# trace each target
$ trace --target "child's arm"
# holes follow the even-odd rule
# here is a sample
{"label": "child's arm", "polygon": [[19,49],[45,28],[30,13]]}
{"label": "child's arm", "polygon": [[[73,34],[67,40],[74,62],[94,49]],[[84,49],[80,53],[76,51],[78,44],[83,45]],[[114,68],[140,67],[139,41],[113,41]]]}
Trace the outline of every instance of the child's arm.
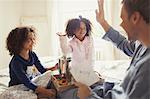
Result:
{"label": "child's arm", "polygon": [[46,72],[47,69],[45,68],[44,67],[41,63],[37,55],[35,54],[37,53],[32,52],[32,54],[34,58],[35,63],[34,63],[39,72],[43,74],[45,72]]}
{"label": "child's arm", "polygon": [[29,77],[27,77],[26,72],[23,68],[25,66],[21,65],[23,64],[19,62],[15,62],[15,66],[11,66],[15,74],[16,76],[17,74],[18,79],[23,82],[21,83],[23,84],[28,88],[40,94],[42,94],[46,96],[51,96],[49,97],[55,96],[56,93],[54,89],[47,89],[43,87],[39,86],[38,86],[29,79]]}
{"label": "child's arm", "polygon": [[58,37],[59,35],[60,45],[61,49],[63,54],[66,55],[71,52],[72,52],[72,48],[70,44],[68,44],[66,34],[61,32],[57,33]]}
{"label": "child's arm", "polygon": [[[9,75],[13,77],[14,76],[12,75],[16,75],[20,82],[26,86],[28,88],[34,91],[37,87],[37,85],[33,83],[32,82],[27,75],[26,72],[23,67],[25,66],[20,62],[18,61],[14,61],[14,64],[12,64],[11,69],[12,69],[14,73],[15,74],[11,75]],[[14,81],[14,83],[16,83],[15,80]],[[15,78],[11,78],[13,79]]]}
{"label": "child's arm", "polygon": [[48,68],[44,68],[37,56],[34,52],[33,53],[35,60],[35,64],[36,68],[40,71],[39,72],[43,73],[47,71],[48,70],[54,71],[55,70],[58,68],[58,62],[55,66]]}
{"label": "child's arm", "polygon": [[56,63],[55,66],[48,68],[45,69],[47,70],[49,70],[53,71],[58,69],[58,63]]}

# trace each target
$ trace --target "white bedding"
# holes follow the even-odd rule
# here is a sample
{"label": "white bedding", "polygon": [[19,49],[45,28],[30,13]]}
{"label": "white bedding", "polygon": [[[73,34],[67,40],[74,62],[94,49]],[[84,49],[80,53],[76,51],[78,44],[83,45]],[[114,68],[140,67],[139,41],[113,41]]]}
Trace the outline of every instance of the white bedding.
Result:
{"label": "white bedding", "polygon": [[3,90],[4,91],[6,88],[7,90],[8,83],[10,78],[9,77],[9,72],[8,68],[3,68],[5,69],[1,69],[0,72],[0,92],[1,94]]}
{"label": "white bedding", "polygon": [[[95,63],[94,70],[101,74],[102,76],[105,80],[105,81],[109,81],[116,82],[120,81],[124,78],[127,67],[128,68],[130,61],[131,60],[117,60],[113,61],[96,61]],[[8,85],[9,79],[9,73],[8,68],[7,68],[0,70],[0,93],[6,89]],[[56,58],[52,58],[47,57],[43,58],[40,58],[42,64],[47,67],[48,66],[54,66],[57,61],[57,59]]]}
{"label": "white bedding", "polygon": [[101,75],[105,80],[106,81],[114,82],[118,82],[122,81],[126,74],[126,71],[129,66],[130,62],[130,60],[117,60],[113,61],[98,61],[95,63],[94,70],[101,74]]}

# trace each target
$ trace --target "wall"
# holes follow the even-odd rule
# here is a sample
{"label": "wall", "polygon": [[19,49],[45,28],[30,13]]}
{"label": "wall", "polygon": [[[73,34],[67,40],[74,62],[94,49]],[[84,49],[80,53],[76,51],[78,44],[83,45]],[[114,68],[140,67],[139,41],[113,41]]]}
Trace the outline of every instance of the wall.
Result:
{"label": "wall", "polygon": [[[22,25],[30,25],[35,27],[37,31],[37,38],[38,36],[37,42],[35,48],[35,50],[34,50],[38,55],[43,57],[44,56],[49,56],[51,53],[51,47],[50,49],[51,42],[51,38],[50,40],[51,35],[50,28],[49,30],[48,23],[49,25],[48,20],[48,14],[47,9],[48,11],[47,6],[49,4],[47,4],[49,0],[23,0],[23,14],[21,18],[21,21]],[[50,11],[49,13],[51,13]]]}
{"label": "wall", "polygon": [[[38,39],[37,46],[35,49],[39,56],[48,56],[52,54],[54,52],[52,52],[50,47],[51,43],[51,31],[50,33],[51,28],[49,27],[51,27],[50,22],[51,24],[51,18],[48,18],[48,16],[51,16],[51,4],[48,5],[49,2],[50,4],[52,0],[0,0],[0,38],[0,68],[8,67],[8,63],[9,63],[11,57],[10,57],[8,52],[5,47],[6,46],[5,42],[9,32],[14,28],[17,26],[24,25],[36,25],[36,26],[38,29]],[[49,6],[48,10],[47,7],[47,6]],[[45,32],[40,32],[43,31]]]}
{"label": "wall", "polygon": [[10,61],[10,56],[7,54],[9,54],[8,51],[7,52],[5,45],[6,47],[5,40],[6,42],[6,38],[11,29],[19,25],[20,23],[19,24],[21,13],[22,15],[21,9],[22,11],[22,0],[0,0],[0,68],[7,67],[8,65],[9,59]]}
{"label": "wall", "polygon": [[23,2],[23,15],[21,16],[47,16],[47,0],[22,0]]}

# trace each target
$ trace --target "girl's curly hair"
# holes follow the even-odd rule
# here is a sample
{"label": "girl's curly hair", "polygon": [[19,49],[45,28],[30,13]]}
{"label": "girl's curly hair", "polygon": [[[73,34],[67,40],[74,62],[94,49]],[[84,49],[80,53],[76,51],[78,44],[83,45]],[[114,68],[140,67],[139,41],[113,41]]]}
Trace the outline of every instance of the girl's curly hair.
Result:
{"label": "girl's curly hair", "polygon": [[66,30],[65,30],[67,34],[68,38],[72,38],[75,34],[76,30],[78,30],[80,28],[80,24],[81,22],[85,23],[86,27],[86,30],[87,32],[85,36],[89,36],[92,30],[91,26],[92,28],[92,26],[91,22],[87,19],[86,18],[82,18],[82,16],[79,16],[79,18],[70,19],[67,23]]}
{"label": "girl's curly hair", "polygon": [[14,29],[9,33],[9,34],[6,40],[6,47],[9,52],[9,53],[11,56],[14,55],[18,55],[21,51],[23,47],[25,42],[28,38],[28,34],[32,32],[33,33],[35,34],[35,32],[34,28],[30,27],[18,27]]}

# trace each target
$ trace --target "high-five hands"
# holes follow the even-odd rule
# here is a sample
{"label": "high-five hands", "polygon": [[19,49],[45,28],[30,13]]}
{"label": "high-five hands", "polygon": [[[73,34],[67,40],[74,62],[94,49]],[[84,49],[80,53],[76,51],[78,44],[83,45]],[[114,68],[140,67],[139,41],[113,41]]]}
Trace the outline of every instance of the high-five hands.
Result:
{"label": "high-five hands", "polygon": [[96,11],[96,19],[98,23],[102,26],[106,33],[107,32],[108,32],[110,28],[110,26],[105,19],[104,12],[104,8],[103,10],[104,4],[104,0],[98,0],[98,9],[96,9],[95,13]]}
{"label": "high-five hands", "polygon": [[105,22],[104,11],[103,7],[104,3],[104,0],[97,0],[98,4],[98,9],[96,9],[95,13],[96,11],[96,20],[101,24],[104,20]]}

